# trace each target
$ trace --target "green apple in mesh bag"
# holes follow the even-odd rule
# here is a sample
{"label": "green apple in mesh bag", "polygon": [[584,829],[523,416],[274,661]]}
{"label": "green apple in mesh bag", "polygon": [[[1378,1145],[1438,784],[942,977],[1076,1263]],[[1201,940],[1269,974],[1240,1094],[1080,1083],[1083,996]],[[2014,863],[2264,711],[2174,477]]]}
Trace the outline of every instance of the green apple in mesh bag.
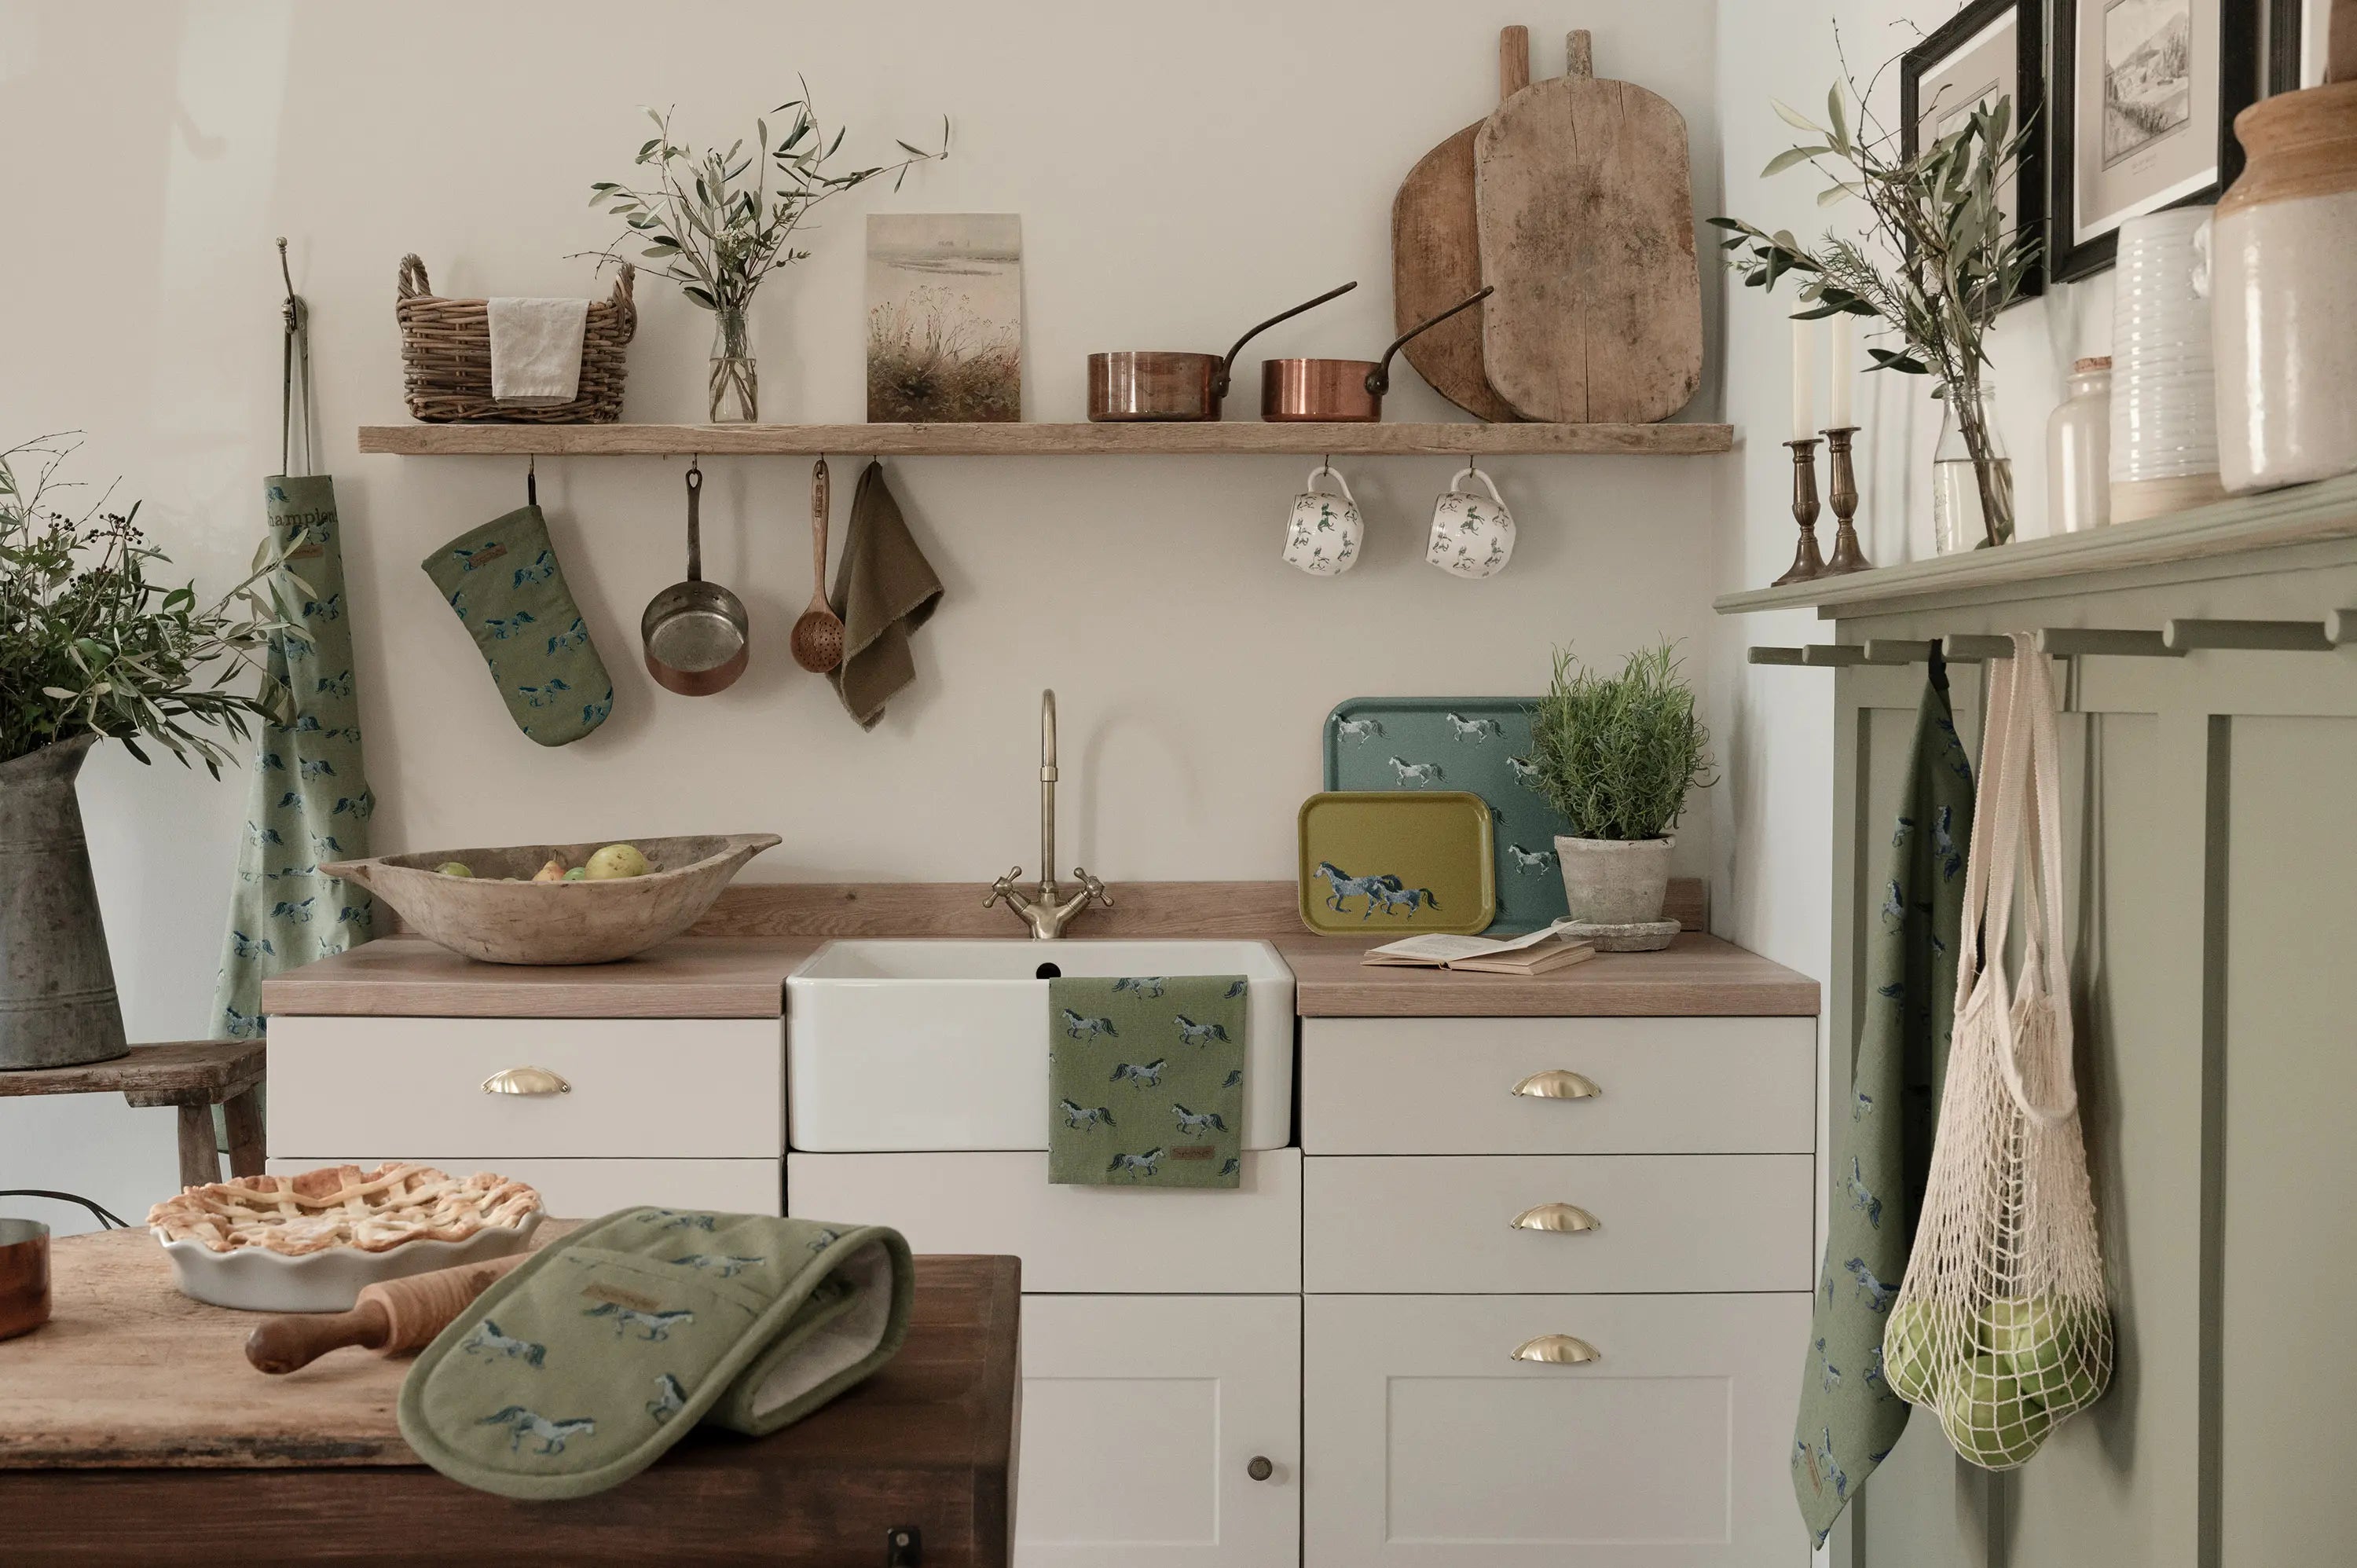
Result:
{"label": "green apple in mesh bag", "polygon": [[1986,1468],[2005,1468],[2020,1464],[2035,1453],[2051,1429],[2052,1421],[2046,1410],[2025,1391],[2021,1380],[2001,1367],[1992,1355],[1977,1355],[1947,1369],[1941,1380],[1940,1402],[1943,1428],[1959,1455]]}
{"label": "green apple in mesh bag", "polygon": [[1893,1310],[1885,1326],[1883,1344],[1885,1375],[1892,1390],[1913,1404],[1937,1403],[1943,1354],[1942,1345],[1943,1326],[1952,1344],[1970,1347],[1965,1315],[1961,1308],[1929,1301],[1903,1301]]}
{"label": "green apple in mesh bag", "polygon": [[2082,1311],[2053,1295],[2043,1294],[2025,1299],[2000,1299],[1986,1303],[1979,1316],[1980,1339],[2000,1368],[2018,1377],[2024,1391],[2053,1412],[2069,1412],[2092,1402],[2101,1391],[2095,1376],[2094,1326]]}

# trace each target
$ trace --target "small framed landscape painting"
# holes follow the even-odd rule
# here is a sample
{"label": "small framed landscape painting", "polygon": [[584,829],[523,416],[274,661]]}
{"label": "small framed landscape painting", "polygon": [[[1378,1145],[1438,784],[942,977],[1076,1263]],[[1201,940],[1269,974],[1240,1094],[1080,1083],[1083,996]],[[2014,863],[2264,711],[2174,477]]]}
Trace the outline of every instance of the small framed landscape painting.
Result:
{"label": "small framed landscape painting", "polygon": [[1021,229],[1019,214],[878,214],[867,218],[866,292],[868,331],[866,417],[870,423],[1012,423],[1021,418]]}
{"label": "small framed landscape painting", "polygon": [[[1975,0],[1900,59],[1900,136],[1903,156],[1910,159],[1963,124],[1984,104],[2001,98],[2010,103],[2012,129],[2029,124],[2038,128],[2024,148],[2015,179],[1997,195],[2007,227],[2038,232],[2045,216],[2043,0]],[[2018,297],[2028,297],[2042,290],[2043,265],[2025,277]]]}
{"label": "small framed landscape painting", "polygon": [[2126,219],[2168,207],[2212,201],[2239,172],[2243,157],[2232,132],[2233,117],[2255,99],[2259,84],[2260,0],[2055,0],[2050,256],[2050,275],[2072,280],[2103,270],[2114,263],[2119,226]]}

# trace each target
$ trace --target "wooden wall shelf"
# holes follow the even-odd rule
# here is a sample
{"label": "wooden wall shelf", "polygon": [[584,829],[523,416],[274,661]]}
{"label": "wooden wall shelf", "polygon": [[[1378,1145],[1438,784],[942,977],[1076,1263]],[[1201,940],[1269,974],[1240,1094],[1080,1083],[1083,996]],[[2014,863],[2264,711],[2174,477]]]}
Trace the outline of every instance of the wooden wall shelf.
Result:
{"label": "wooden wall shelf", "polygon": [[360,451],[399,455],[704,456],[748,455],[945,456],[1263,455],[1323,456],[1705,455],[1730,451],[1734,429],[1725,424],[1290,424],[1232,420],[1217,422],[949,424],[411,424],[360,427]]}
{"label": "wooden wall shelf", "polygon": [[1721,596],[1714,602],[1718,614],[1737,614],[1814,606],[1825,619],[1888,613],[1960,596],[2028,596],[2087,591],[2093,575],[2136,569],[2195,571],[2198,564],[2242,553],[2357,539],[2357,474],[2222,501],[2161,518]]}

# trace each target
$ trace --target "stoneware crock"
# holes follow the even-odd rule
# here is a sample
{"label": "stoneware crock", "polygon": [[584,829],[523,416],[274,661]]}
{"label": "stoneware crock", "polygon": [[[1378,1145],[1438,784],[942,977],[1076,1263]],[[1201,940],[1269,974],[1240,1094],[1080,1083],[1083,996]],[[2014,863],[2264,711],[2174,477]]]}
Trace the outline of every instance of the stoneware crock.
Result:
{"label": "stoneware crock", "polygon": [[1628,925],[1659,920],[1665,899],[1673,839],[1607,840],[1556,836],[1555,843],[1566,888],[1570,920],[1604,925]]}

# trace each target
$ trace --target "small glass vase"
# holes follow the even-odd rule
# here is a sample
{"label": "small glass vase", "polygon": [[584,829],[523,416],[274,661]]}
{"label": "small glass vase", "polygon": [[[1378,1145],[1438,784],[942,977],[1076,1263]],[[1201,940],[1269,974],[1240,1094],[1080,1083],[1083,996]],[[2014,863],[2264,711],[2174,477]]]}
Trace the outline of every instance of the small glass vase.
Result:
{"label": "small glass vase", "polygon": [[747,308],[739,305],[715,310],[716,329],[710,361],[708,390],[708,418],[710,423],[758,423],[758,369],[752,350]]}
{"label": "small glass vase", "polygon": [[1943,555],[2009,542],[2014,534],[2015,510],[2012,467],[1994,417],[1995,386],[1985,379],[1979,385],[1977,406],[1965,418],[1943,384],[1932,393],[1943,405],[1942,422],[1933,463],[1932,518],[1935,550]]}

